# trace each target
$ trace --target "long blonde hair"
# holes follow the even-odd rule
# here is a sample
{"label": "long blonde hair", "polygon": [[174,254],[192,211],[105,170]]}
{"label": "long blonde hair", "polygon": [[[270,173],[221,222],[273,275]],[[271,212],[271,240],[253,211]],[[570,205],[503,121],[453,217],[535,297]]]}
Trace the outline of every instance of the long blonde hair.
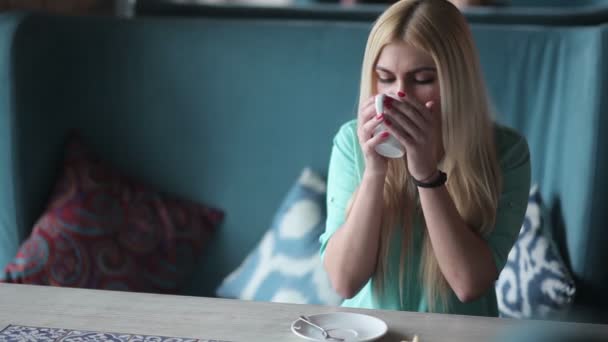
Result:
{"label": "long blonde hair", "polygon": [[[368,39],[363,62],[360,92],[360,103],[376,92],[377,77],[373,69],[383,46],[393,42],[402,41],[426,52],[433,58],[438,71],[441,99],[441,114],[444,157],[439,166],[448,176],[447,189],[460,215],[467,225],[483,236],[493,229],[502,181],[497,156],[490,105],[481,73],[478,59],[471,33],[465,20],[457,8],[446,0],[402,0],[389,7],[375,22]],[[374,277],[375,289],[381,291],[387,278],[389,249],[391,237],[396,229],[402,229],[403,235],[399,274],[399,295],[403,302],[403,281],[407,256],[412,238],[413,217],[421,214],[416,188],[408,174],[406,162],[404,158],[389,161],[383,196],[384,202],[378,260]],[[429,310],[448,309],[450,288],[441,272],[428,235],[424,229],[420,275],[408,275],[421,277]]]}

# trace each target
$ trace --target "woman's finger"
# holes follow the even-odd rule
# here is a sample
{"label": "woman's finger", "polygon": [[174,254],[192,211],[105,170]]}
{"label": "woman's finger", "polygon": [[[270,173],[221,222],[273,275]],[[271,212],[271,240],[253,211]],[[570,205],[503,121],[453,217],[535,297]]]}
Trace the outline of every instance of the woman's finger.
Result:
{"label": "woman's finger", "polygon": [[376,115],[372,118],[363,124],[362,128],[362,132],[363,134],[366,138],[366,140],[373,136],[374,132],[379,125],[384,122],[385,122],[385,116],[386,115],[382,114],[380,115]]}
{"label": "woman's finger", "polygon": [[427,109],[429,113],[429,121],[431,125],[435,124],[437,122],[439,113],[437,113],[435,112],[435,108],[436,106],[434,101],[428,101],[424,104]]}
{"label": "woman's finger", "polygon": [[371,97],[371,98],[365,101],[362,105],[359,111],[359,118],[361,121],[361,123],[367,122],[369,120],[377,114],[375,110],[375,102],[374,97]]}
{"label": "woman's finger", "polygon": [[393,134],[397,140],[399,140],[402,145],[404,145],[406,140],[413,141],[412,133],[409,131],[412,131],[411,127],[406,130],[406,126],[413,126],[406,122],[407,118],[400,114],[396,114],[396,109],[392,108],[391,109],[385,108],[386,114],[383,120],[385,129]]}
{"label": "woman's finger", "polygon": [[428,111],[426,107],[420,102],[416,99],[414,97],[405,95],[401,99],[404,101],[401,103],[404,103],[413,107],[414,107],[423,118],[427,118],[428,116]]}
{"label": "woman's finger", "polygon": [[389,138],[390,134],[388,131],[382,131],[382,132],[374,136],[365,143],[365,148],[369,150],[373,149],[378,145],[384,142]]}
{"label": "woman's finger", "polygon": [[405,147],[406,150],[411,148],[416,142],[415,138],[403,128],[400,128],[394,125],[391,125],[386,127],[387,131],[397,139],[401,145]]}
{"label": "woman's finger", "polygon": [[[418,128],[424,130],[429,123],[430,123],[428,115],[423,115],[418,108],[407,102],[393,101],[392,108],[398,109],[402,114],[407,116]],[[426,111],[426,107],[424,110]]]}
{"label": "woman's finger", "polygon": [[399,132],[400,130],[404,133],[406,133],[417,142],[423,142],[423,136],[426,132],[424,127],[422,128],[417,125],[412,119],[409,115],[404,114],[400,112],[397,109],[393,108],[387,110],[388,117],[387,119],[391,124],[388,126],[396,126],[392,128]]}

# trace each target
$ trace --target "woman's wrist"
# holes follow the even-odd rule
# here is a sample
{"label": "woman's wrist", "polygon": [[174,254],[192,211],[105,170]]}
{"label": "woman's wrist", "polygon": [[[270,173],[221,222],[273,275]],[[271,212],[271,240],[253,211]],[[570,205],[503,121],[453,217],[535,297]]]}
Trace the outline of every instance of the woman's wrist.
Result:
{"label": "woman's wrist", "polygon": [[365,170],[362,178],[364,181],[379,182],[383,184],[386,177],[386,172],[370,170],[366,169]]}
{"label": "woman's wrist", "polygon": [[438,178],[439,174],[439,170],[437,169],[435,169],[430,175],[423,178],[422,179],[414,177],[415,180],[420,183],[429,183]]}
{"label": "woman's wrist", "polygon": [[432,175],[428,177],[423,180],[419,180],[414,177],[413,181],[418,188],[437,188],[444,185],[447,180],[447,175],[440,170],[437,169]]}

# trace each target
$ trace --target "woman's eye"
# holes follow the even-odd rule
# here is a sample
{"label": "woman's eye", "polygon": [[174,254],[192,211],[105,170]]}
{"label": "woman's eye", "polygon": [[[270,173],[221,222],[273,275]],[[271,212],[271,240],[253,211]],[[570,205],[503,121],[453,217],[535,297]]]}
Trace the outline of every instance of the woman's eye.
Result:
{"label": "woman's eye", "polygon": [[393,82],[393,79],[391,78],[383,78],[379,77],[378,80],[381,83],[389,83]]}
{"label": "woman's eye", "polygon": [[436,76],[432,73],[426,72],[416,74],[412,78],[415,84],[428,84],[432,83],[436,80]]}
{"label": "woman's eye", "polygon": [[428,78],[424,79],[415,79],[415,82],[418,84],[429,84],[434,82],[436,80],[433,78]]}

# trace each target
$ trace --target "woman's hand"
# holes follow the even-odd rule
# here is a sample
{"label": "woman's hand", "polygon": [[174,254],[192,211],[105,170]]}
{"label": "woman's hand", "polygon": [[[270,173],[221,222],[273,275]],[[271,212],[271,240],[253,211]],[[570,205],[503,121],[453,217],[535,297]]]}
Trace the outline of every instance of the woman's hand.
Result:
{"label": "woman's hand", "polygon": [[432,101],[428,101],[424,106],[414,98],[405,96],[399,101],[386,97],[384,105],[387,116],[385,125],[390,133],[398,140],[405,149],[408,167],[410,175],[419,181],[428,181],[436,175],[440,156],[439,153],[441,146],[441,124],[439,114],[431,111],[436,106]]}
{"label": "woman's hand", "polygon": [[358,128],[357,133],[360,145],[365,158],[365,171],[368,175],[385,177],[387,170],[387,159],[375,151],[375,146],[385,141],[390,135],[386,131],[374,136],[374,131],[378,125],[385,121],[386,114],[377,115],[375,107],[375,96],[373,96],[361,105],[358,115]]}

